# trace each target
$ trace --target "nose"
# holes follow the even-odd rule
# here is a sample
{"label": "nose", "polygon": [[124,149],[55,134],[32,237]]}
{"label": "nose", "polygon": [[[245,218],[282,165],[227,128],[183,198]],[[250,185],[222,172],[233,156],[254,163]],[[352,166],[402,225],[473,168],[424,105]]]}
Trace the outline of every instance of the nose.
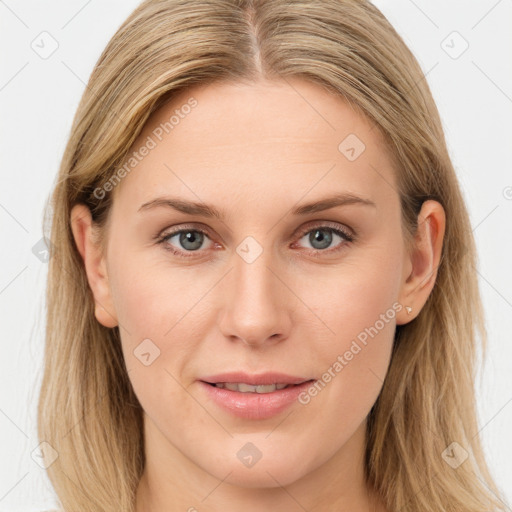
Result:
{"label": "nose", "polygon": [[235,253],[233,259],[234,268],[228,275],[223,285],[224,289],[223,307],[220,313],[219,326],[221,331],[226,338],[242,342],[255,347],[264,345],[275,344],[287,338],[292,324],[290,311],[291,301],[291,293],[282,281],[286,281],[283,271],[278,269],[271,265],[270,257],[264,251],[256,260],[249,263]]}

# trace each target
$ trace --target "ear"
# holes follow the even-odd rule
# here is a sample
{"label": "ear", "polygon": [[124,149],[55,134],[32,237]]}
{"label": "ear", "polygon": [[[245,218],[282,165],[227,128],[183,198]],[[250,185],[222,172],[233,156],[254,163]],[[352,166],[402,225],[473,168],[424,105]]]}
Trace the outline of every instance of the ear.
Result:
{"label": "ear", "polygon": [[99,323],[106,327],[114,327],[118,325],[118,322],[113,304],[108,278],[106,266],[106,259],[100,246],[97,242],[95,236],[95,227],[92,222],[92,216],[88,207],[82,204],[78,204],[72,208],[70,218],[71,226],[75,242],[79,252],[83,260],[89,285],[93,293],[95,304],[95,316]]}
{"label": "ear", "polygon": [[[427,200],[423,204],[418,217],[418,227],[413,242],[413,246],[405,255],[404,275],[400,292],[399,301],[404,307],[397,315],[397,325],[406,324],[417,316],[427,300],[434,286],[441,257],[443,240],[446,222],[444,209],[439,202],[432,200]],[[407,307],[413,308],[411,312],[407,313]]]}

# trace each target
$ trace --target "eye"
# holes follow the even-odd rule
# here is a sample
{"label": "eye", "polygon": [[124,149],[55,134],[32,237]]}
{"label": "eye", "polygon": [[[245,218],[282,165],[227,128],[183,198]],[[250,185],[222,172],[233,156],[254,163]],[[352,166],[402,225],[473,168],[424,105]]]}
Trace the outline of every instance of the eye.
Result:
{"label": "eye", "polygon": [[[187,252],[196,252],[202,247],[205,237],[209,238],[207,232],[201,229],[195,228],[182,228],[182,229],[167,233],[157,239],[157,243],[163,244],[165,249],[170,251],[179,256],[188,257]],[[171,241],[175,238],[176,239],[174,243]]]}
{"label": "eye", "polygon": [[[311,246],[311,250],[318,252],[334,252],[342,249],[347,244],[345,243],[354,241],[354,236],[349,233],[348,230],[343,229],[338,225],[334,227],[330,225],[320,225],[301,232],[301,240],[305,239]],[[336,244],[336,238],[340,239],[341,243]],[[335,246],[331,247],[334,242]]]}

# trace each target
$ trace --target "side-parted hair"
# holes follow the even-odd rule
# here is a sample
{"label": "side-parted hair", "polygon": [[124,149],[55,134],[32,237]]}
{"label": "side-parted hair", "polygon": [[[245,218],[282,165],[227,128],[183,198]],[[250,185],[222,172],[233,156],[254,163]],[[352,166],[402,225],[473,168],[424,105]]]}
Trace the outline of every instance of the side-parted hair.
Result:
{"label": "side-parted hair", "polygon": [[[446,212],[446,232],[436,283],[423,309],[412,322],[397,327],[390,366],[380,394],[368,417],[365,467],[367,482],[380,494],[391,512],[467,512],[500,511],[506,508],[488,470],[480,442],[476,416],[475,385],[478,348],[485,356],[486,332],[475,269],[477,258],[469,217],[447,148],[439,114],[422,70],[401,37],[373,4],[365,0],[146,0],[128,17],[105,48],[91,75],[78,108],[51,197],[45,211],[44,230],[51,242],[47,291],[47,319],[43,377],[38,409],[38,437],[55,448],[59,456],[46,470],[64,512],[133,512],[135,493],[145,463],[142,408],[132,388],[123,357],[118,328],[107,329],[96,320],[94,299],[71,229],[71,208],[79,202],[89,207],[101,238],[112,203],[112,193],[100,197],[97,192],[121,168],[130,148],[150,115],[174,96],[189,87],[223,81],[253,83],[263,80],[281,81],[302,76],[347,101],[382,133],[394,163],[401,203],[403,233],[408,245],[413,239],[421,206],[425,199],[439,200]],[[454,446],[467,452],[468,458],[456,468],[445,461]]]}

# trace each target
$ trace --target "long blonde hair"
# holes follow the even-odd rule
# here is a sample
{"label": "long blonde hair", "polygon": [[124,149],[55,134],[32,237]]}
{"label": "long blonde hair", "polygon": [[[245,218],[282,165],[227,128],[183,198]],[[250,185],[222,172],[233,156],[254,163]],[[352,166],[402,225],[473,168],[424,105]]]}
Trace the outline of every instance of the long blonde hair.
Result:
{"label": "long blonde hair", "polygon": [[[79,202],[88,206],[98,227],[104,227],[112,201],[110,193],[100,200],[92,191],[106,183],[120,166],[151,113],[187,86],[223,81],[285,80],[289,77],[303,77],[349,101],[382,132],[395,163],[406,240],[410,241],[417,226],[417,215],[424,199],[434,198],[444,206],[447,221],[443,251],[435,287],[420,314],[409,324],[397,327],[391,363],[381,392],[367,420],[366,480],[381,496],[390,511],[471,512],[506,510],[487,468],[477,431],[474,385],[478,347],[485,349],[486,334],[476,275],[476,252],[468,215],[447,148],[438,111],[418,62],[382,13],[367,0],[146,0],[130,15],[108,44],[93,71],[77,111],[45,218],[51,221],[51,228],[44,227],[51,244],[47,292],[47,323],[43,378],[38,411],[38,435],[60,455],[46,470],[65,512],[132,512],[136,490],[144,465],[142,409],[133,391],[123,359],[118,328],[106,329],[95,320],[94,301],[70,226],[70,209]],[[469,458],[456,468],[446,462],[443,453],[467,453]]]}

